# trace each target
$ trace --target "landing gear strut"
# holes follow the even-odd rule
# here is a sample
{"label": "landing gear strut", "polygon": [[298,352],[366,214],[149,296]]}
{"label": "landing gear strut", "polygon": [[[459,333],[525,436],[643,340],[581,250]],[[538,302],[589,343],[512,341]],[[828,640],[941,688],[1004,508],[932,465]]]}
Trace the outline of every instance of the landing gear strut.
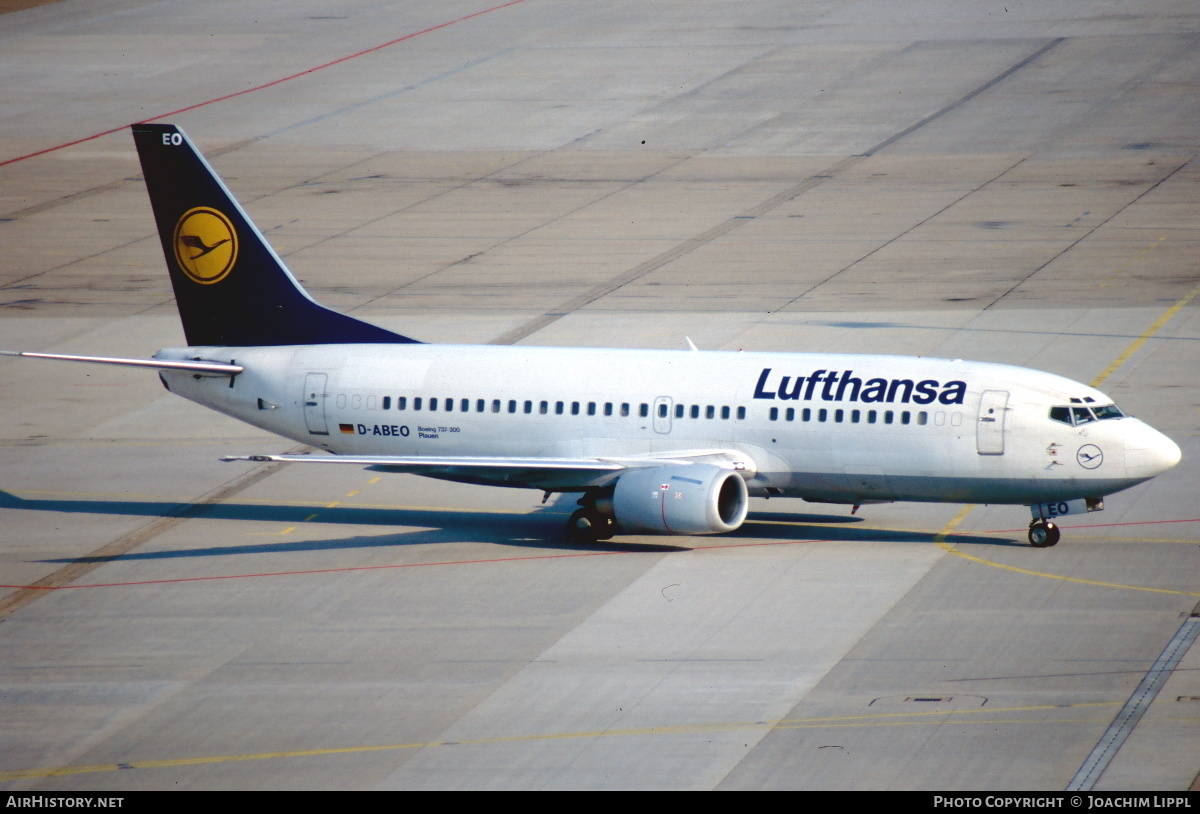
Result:
{"label": "landing gear strut", "polygon": [[615,532],[615,522],[613,518],[602,514],[593,507],[584,507],[574,512],[569,519],[567,526],[568,538],[573,542],[584,543],[610,539]]}
{"label": "landing gear strut", "polygon": [[1060,538],[1060,530],[1054,523],[1040,519],[1032,522],[1029,528],[1028,537],[1031,546],[1039,548],[1051,547],[1057,544]]}

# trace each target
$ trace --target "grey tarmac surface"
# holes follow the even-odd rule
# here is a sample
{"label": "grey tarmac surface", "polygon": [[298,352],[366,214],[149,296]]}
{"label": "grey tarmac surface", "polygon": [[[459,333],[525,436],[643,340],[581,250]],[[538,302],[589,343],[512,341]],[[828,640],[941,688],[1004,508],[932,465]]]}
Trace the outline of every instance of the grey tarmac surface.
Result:
{"label": "grey tarmac surface", "polygon": [[[367,473],[219,463],[219,456],[297,448],[166,394],[150,373],[0,359],[0,788],[11,790],[246,788],[1065,789],[1200,600],[1200,353],[1200,127],[1200,13],[1193,3],[663,2],[173,2],[65,0],[0,17],[0,348],[140,357],[183,342],[127,123],[153,117],[185,127],[317,300],[427,341],[679,348],[846,351],[936,355],[1031,365],[1099,386],[1183,447],[1176,470],[1107,501],[1105,512],[1069,521],[1057,548],[1027,547],[1025,508],[895,504],[862,508],[757,500],[743,529],[718,538],[623,537],[599,546],[569,546],[560,528],[571,505],[534,494]],[[1096,789],[1187,790],[1200,770],[1200,648],[1190,648],[1094,783]]]}

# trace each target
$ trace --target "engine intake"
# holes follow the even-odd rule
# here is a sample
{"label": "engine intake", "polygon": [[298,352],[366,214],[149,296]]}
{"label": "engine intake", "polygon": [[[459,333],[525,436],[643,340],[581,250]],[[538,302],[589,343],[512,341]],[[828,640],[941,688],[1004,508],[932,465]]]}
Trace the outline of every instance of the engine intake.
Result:
{"label": "engine intake", "polygon": [[707,464],[680,465],[628,471],[617,480],[613,497],[613,512],[618,523],[625,529],[676,534],[706,534],[733,531],[743,523],[748,511],[748,491],[744,480],[735,472]]}

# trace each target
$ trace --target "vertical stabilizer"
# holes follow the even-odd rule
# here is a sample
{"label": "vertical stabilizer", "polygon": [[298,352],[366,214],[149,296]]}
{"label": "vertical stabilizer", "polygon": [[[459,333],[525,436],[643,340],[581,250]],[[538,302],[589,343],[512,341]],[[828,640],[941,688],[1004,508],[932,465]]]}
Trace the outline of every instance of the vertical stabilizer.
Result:
{"label": "vertical stabilizer", "polygon": [[188,345],[261,346],[359,343],[412,343],[416,341],[326,308],[307,295],[204,158],[178,127],[165,124],[138,124],[132,128]]}

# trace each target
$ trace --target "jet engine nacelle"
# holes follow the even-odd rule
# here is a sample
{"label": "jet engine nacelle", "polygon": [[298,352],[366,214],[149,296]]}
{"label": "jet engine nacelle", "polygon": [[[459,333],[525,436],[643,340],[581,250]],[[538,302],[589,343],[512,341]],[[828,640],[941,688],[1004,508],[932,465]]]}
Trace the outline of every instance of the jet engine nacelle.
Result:
{"label": "jet engine nacelle", "polygon": [[679,534],[702,534],[728,532],[737,529],[743,522],[748,512],[748,491],[744,480],[736,472],[705,464],[696,464],[633,470],[622,475],[616,482],[612,506],[617,521],[624,529]]}

